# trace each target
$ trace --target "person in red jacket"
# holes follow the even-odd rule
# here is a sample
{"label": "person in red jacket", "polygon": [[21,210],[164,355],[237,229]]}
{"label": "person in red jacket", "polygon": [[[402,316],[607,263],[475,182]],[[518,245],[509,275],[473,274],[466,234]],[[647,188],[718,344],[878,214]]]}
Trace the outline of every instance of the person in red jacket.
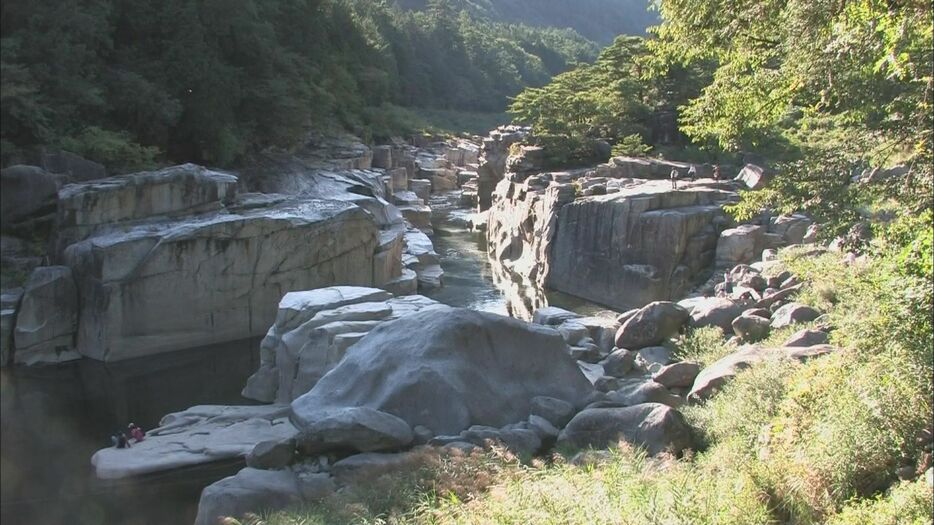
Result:
{"label": "person in red jacket", "polygon": [[128,427],[130,435],[138,443],[144,440],[145,435],[141,428],[137,426],[133,423],[129,423]]}

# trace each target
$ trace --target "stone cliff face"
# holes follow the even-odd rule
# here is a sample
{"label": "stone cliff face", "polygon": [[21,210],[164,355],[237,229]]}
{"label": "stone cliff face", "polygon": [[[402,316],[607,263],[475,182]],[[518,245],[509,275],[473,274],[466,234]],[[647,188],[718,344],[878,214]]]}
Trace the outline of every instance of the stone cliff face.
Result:
{"label": "stone cliff face", "polygon": [[[630,177],[635,173],[655,171],[642,160],[637,167],[612,165],[568,172],[539,172],[528,158],[531,151],[526,151],[507,162],[512,168],[496,187],[488,221],[488,242],[495,273],[523,297],[513,297],[513,314],[525,317],[534,309],[543,306],[543,295],[533,289],[545,287],[623,310],[657,300],[668,300],[682,295],[708,276],[714,265],[718,236],[729,222],[721,207],[736,197],[730,185],[703,179],[697,182],[681,182],[679,189],[672,189],[670,182]],[[687,165],[677,165],[676,169],[687,171]]]}
{"label": "stone cliff face", "polygon": [[[295,153],[269,151],[255,155],[236,175],[189,164],[145,172],[60,185],[75,178],[56,177],[35,166],[19,166],[3,170],[3,262],[23,260],[28,279],[15,280],[26,288],[9,288],[4,271],[2,316],[0,326],[0,365],[54,363],[84,357],[113,361],[263,335],[274,319],[274,305],[288,292],[337,285],[377,286],[400,296],[443,285],[443,272],[427,234],[432,233],[428,194],[476,183],[479,147],[469,141],[433,142],[420,148],[398,141],[371,149],[352,136],[313,136]],[[42,257],[29,257],[21,232],[34,232],[37,220],[48,225],[48,248]]]}
{"label": "stone cliff face", "polygon": [[77,349],[82,355],[103,360],[117,360],[264,334],[274,317],[272,312],[280,297],[287,291],[336,283],[372,285],[378,230],[372,219],[359,206],[331,201],[307,200],[299,202],[283,202],[267,207],[242,210],[234,206],[220,213],[197,219],[135,227],[129,231],[93,237],[69,246],[63,258],[74,270],[79,292],[81,315],[77,335]]}

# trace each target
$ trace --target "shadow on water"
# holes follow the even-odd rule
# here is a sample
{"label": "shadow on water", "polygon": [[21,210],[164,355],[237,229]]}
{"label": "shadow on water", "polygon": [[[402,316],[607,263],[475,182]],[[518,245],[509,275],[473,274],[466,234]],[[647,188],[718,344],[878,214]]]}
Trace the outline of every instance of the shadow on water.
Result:
{"label": "shadow on water", "polygon": [[[242,460],[233,460],[127,480],[107,482],[95,478],[89,459],[97,449],[110,445],[109,435],[132,422],[151,430],[164,415],[199,404],[251,404],[239,394],[248,376],[259,366],[259,338],[108,364],[86,359],[57,367],[0,369],[0,471],[2,478],[0,513],[3,523],[39,525],[102,525],[185,524],[194,522],[201,488],[242,468]],[[471,231],[466,221],[472,212],[458,205],[459,193],[433,196],[434,245],[445,271],[444,288],[425,294],[448,305],[506,314],[519,311],[518,303],[507,305],[507,298],[497,286],[486,254],[485,234]],[[543,302],[585,313],[603,309],[570,296],[523,289],[519,295],[540,294]]]}
{"label": "shadow on water", "polygon": [[17,367],[0,371],[0,405],[3,423],[0,427],[0,472],[3,478],[0,493],[0,517],[3,523],[97,525],[106,524],[193,523],[201,488],[236,471],[242,466],[240,460],[181,470],[130,480],[106,481],[96,479],[89,458],[98,449],[110,445],[109,435],[133,421],[145,429],[154,428],[163,415],[199,404],[251,404],[238,394],[247,378],[258,366],[258,338],[109,364],[86,359],[56,367]]}

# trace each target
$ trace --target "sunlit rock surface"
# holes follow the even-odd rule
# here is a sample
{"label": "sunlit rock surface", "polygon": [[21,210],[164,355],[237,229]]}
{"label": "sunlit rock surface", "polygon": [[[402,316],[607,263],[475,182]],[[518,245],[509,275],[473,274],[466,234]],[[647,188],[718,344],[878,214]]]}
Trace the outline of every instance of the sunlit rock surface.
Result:
{"label": "sunlit rock surface", "polygon": [[148,431],[144,440],[138,443],[132,443],[131,448],[120,449],[112,447],[99,450],[90,460],[98,477],[105,479],[121,478],[216,461],[227,458],[244,457],[261,441],[287,439],[296,435],[296,428],[288,421],[288,405],[236,406],[203,405],[167,415],[162,419],[158,428]]}

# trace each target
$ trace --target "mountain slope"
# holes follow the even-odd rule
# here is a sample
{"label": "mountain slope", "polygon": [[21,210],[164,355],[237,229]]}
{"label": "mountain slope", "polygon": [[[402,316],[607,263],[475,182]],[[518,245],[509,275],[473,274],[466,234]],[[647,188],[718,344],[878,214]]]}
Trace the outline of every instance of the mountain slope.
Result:
{"label": "mountain slope", "polygon": [[[649,10],[650,0],[448,0],[453,7],[460,10],[466,10],[474,15],[484,16],[496,21],[525,24],[542,27],[572,28],[587,38],[603,44],[609,44],[618,34],[643,35],[647,27],[657,24],[659,20],[657,12]],[[396,0],[397,4],[406,9],[421,10],[427,6],[429,0]]]}

